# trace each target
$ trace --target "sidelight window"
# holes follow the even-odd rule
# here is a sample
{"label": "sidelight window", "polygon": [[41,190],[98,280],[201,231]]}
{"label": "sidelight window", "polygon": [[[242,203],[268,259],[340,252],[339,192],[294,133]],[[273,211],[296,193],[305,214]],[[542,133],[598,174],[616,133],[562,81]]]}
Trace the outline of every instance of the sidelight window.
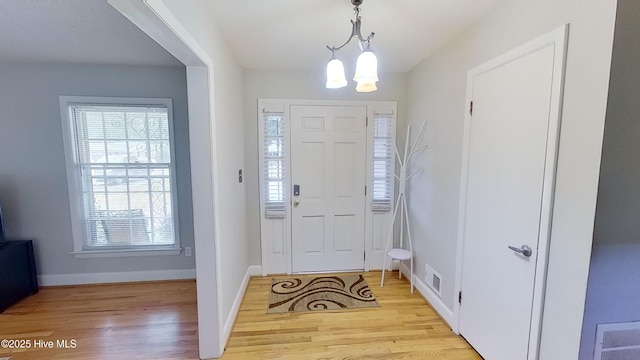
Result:
{"label": "sidelight window", "polygon": [[284,216],[285,207],[284,192],[284,183],[285,177],[284,173],[285,159],[285,136],[284,113],[280,112],[263,112],[263,129],[264,179],[263,190],[266,213],[267,217],[279,217]]}
{"label": "sidelight window", "polygon": [[373,150],[372,183],[373,187],[371,196],[372,200],[372,209],[375,211],[389,211],[391,207],[391,202],[392,196],[391,191],[394,179],[393,168],[394,161],[393,156],[393,115],[379,114],[375,114],[373,124]]}

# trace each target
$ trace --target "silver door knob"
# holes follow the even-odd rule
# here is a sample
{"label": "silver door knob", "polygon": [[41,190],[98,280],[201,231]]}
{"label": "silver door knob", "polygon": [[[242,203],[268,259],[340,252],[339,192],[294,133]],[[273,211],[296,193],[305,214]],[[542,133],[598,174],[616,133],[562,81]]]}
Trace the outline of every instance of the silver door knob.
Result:
{"label": "silver door knob", "polygon": [[293,206],[296,207],[300,204],[299,200],[295,199],[297,200],[293,200]]}
{"label": "silver door knob", "polygon": [[532,249],[528,246],[527,245],[523,245],[519,248],[512,246],[508,246],[509,249],[517,253],[519,253],[526,257],[531,257],[532,253]]}

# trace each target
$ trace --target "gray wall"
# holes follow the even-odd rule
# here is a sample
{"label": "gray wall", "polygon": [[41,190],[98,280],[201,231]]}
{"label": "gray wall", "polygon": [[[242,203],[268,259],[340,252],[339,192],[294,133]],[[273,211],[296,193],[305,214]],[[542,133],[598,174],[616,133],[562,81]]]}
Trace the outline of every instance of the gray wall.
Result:
{"label": "gray wall", "polygon": [[594,245],[591,262],[581,343],[580,360],[593,360],[596,325],[602,323],[640,321],[640,260],[640,100],[640,76],[638,60],[640,56],[640,3],[635,0],[619,0],[613,51],[610,88],[605,128],[594,236]]}
{"label": "gray wall", "polygon": [[638,59],[640,59],[640,2],[633,0],[619,0],[614,43],[608,103],[605,130],[594,236],[596,243],[603,244],[640,241],[640,100],[640,75]]}
{"label": "gray wall", "polygon": [[[261,264],[259,197],[258,137],[257,98],[276,99],[348,100],[359,101],[398,101],[398,120],[406,115],[406,75],[399,73],[387,73],[379,75],[380,79],[377,85],[379,90],[371,93],[356,93],[355,88],[355,83],[351,82],[347,87],[336,90],[325,89],[325,74],[322,68],[317,71],[252,70],[244,69],[244,77],[245,151],[245,161],[246,165],[245,176],[247,184],[247,236],[250,243],[249,250],[250,264]],[[398,138],[404,137],[403,129],[399,125],[398,130]]]}
{"label": "gray wall", "polygon": [[139,97],[167,97],[173,100],[180,230],[181,246],[194,246],[191,195],[186,80],[185,67],[164,67],[28,64],[0,64],[0,165],[0,193],[8,238],[34,239],[38,272],[43,275],[180,269],[195,269],[194,257],[172,256],[78,259],[69,253],[73,251],[68,191],[66,177],[59,103],[59,95]]}
{"label": "gray wall", "polygon": [[596,326],[598,324],[640,321],[640,286],[639,282],[640,276],[640,243],[621,243],[604,245],[598,244],[594,245],[591,261],[586,303],[584,316],[579,360],[592,360],[595,346]]}

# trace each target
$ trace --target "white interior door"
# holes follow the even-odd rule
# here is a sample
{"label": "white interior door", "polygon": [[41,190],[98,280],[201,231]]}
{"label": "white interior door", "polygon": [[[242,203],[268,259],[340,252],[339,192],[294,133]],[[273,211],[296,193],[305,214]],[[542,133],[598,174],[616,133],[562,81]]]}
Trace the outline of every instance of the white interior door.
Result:
{"label": "white interior door", "polygon": [[364,227],[366,148],[366,106],[291,106],[291,136],[292,182],[295,190],[292,194],[292,272],[314,272],[364,269]]}
{"label": "white interior door", "polygon": [[562,66],[557,55],[564,50],[554,42],[543,46],[537,45],[502,57],[479,70],[470,72],[469,81],[472,110],[467,136],[467,164],[463,174],[463,200],[461,229],[463,238],[461,290],[459,331],[484,358],[494,360],[519,360],[532,359],[530,347],[537,347],[537,336],[531,324],[539,313],[534,306],[536,277],[545,275],[536,262],[545,260],[548,235],[555,162],[558,113],[553,111],[559,102]]}

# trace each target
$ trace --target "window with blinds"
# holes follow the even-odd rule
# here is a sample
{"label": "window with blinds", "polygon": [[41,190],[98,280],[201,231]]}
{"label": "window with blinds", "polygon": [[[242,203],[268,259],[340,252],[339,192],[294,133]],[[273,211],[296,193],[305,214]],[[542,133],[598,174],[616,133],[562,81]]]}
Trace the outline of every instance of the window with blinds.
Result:
{"label": "window with blinds", "polygon": [[285,136],[284,112],[263,112],[263,129],[264,179],[263,189],[264,187],[265,217],[270,218],[285,218],[284,178],[285,154]]}
{"label": "window with blinds", "polygon": [[82,250],[148,248],[173,248],[177,245],[174,229],[174,214],[175,192],[172,156],[171,116],[167,106],[153,105],[70,104],[68,108],[70,125],[72,131],[73,155],[80,187],[85,239]]}
{"label": "window with blinds", "polygon": [[386,212],[391,210],[391,202],[392,196],[391,192],[393,177],[393,166],[394,162],[393,155],[393,141],[392,136],[393,116],[384,114],[375,114],[373,120],[373,145],[372,188],[371,196],[372,202],[372,210],[378,212]]}

